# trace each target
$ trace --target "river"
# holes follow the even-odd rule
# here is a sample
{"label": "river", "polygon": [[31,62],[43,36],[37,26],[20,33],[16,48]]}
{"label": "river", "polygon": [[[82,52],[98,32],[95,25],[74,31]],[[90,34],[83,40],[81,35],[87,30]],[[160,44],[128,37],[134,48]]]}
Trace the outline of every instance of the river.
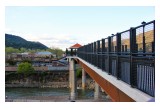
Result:
{"label": "river", "polygon": [[[70,93],[68,88],[5,88],[5,95],[7,99],[13,99],[11,100],[18,99],[37,99],[35,100],[39,99],[43,100],[42,97],[46,99],[47,100],[45,97],[49,97],[47,98],[50,99],[56,97],[63,97],[63,96],[67,98],[68,99],[69,99]],[[94,91],[92,90],[86,89],[88,90],[77,89],[77,98],[78,100],[87,99],[94,99]]]}

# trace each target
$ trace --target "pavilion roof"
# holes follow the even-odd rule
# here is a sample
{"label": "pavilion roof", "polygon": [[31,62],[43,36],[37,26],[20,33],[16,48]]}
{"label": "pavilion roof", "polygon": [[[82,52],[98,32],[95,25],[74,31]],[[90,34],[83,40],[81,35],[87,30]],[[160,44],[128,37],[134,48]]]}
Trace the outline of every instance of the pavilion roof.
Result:
{"label": "pavilion roof", "polygon": [[77,43],[75,44],[74,45],[69,48],[71,49],[76,49],[82,46],[83,45],[81,45]]}

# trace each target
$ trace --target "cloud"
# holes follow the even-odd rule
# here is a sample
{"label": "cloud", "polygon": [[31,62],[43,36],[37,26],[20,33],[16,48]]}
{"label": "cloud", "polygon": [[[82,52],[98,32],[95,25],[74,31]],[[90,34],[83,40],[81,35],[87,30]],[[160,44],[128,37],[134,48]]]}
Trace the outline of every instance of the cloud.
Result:
{"label": "cloud", "polygon": [[11,34],[19,36],[29,41],[33,41],[38,42],[36,41],[40,42],[45,45],[49,47],[55,47],[60,48],[64,50],[67,48],[68,48],[76,43],[78,43],[83,44],[79,42],[81,41],[81,40],[73,35],[65,34],[58,34],[54,35],[50,34],[44,34],[36,35],[38,34],[25,33],[14,31],[13,29],[7,28],[6,28],[5,32],[9,34]]}
{"label": "cloud", "polygon": [[68,48],[72,45],[76,43],[77,43],[78,39],[77,39],[71,35],[64,35],[60,34],[62,35],[55,35],[51,37],[52,36],[42,37],[38,37],[40,38],[39,41],[44,44],[48,46],[49,47],[56,47],[60,48],[64,50],[67,48]]}
{"label": "cloud", "polygon": [[76,38],[72,35],[64,35],[66,34],[54,35],[44,34],[35,36],[35,35],[30,34],[27,34],[23,36],[27,39],[26,40],[34,41],[38,41],[49,47],[55,47],[65,50],[65,49],[70,47],[72,45],[76,43],[78,43],[78,39]]}

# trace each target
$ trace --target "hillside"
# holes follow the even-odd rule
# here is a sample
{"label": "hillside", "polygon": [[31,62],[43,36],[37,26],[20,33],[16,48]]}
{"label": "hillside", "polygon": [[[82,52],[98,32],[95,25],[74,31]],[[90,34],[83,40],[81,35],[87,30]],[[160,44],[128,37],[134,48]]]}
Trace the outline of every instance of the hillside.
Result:
{"label": "hillside", "polygon": [[22,48],[33,49],[47,49],[48,47],[39,42],[36,42],[28,41],[18,36],[13,35],[9,34],[5,34],[5,46],[7,47],[20,48],[24,47]]}

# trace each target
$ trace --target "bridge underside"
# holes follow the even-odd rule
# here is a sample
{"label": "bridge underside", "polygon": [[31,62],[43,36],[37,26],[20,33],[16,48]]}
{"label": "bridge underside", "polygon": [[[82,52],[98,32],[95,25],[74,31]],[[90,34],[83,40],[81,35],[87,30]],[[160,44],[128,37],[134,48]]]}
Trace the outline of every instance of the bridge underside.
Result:
{"label": "bridge underside", "polygon": [[101,88],[103,88],[103,89],[105,92],[107,94],[111,97],[112,101],[117,102],[132,102],[136,101],[134,100],[127,95],[123,92],[108,81],[102,77],[93,70],[90,68],[85,64],[79,60],[78,61],[79,63],[83,68],[90,76],[91,77],[98,83]]}

